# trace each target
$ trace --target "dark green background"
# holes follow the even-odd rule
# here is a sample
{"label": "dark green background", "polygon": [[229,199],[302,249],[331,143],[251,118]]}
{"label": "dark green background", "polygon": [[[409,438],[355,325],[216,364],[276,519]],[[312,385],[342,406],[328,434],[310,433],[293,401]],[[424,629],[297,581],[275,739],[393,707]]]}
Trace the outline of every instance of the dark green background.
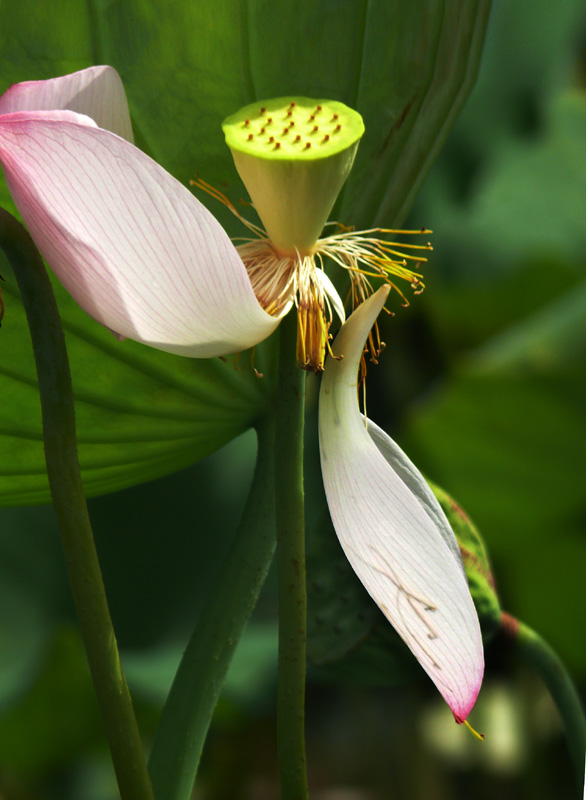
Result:
{"label": "dark green background", "polygon": [[[586,681],[585,617],[586,505],[583,458],[586,441],[586,10],[582,2],[501,2],[494,4],[479,81],[410,212],[409,224],[432,227],[435,251],[426,270],[426,292],[384,323],[385,356],[369,373],[368,413],[401,443],[423,471],[457,498],[477,522],[489,548],[504,607],[540,631],[561,654],[582,690]],[[102,2],[67,1],[55,15],[42,2],[0,5],[1,91],[14,81],[53,76],[99,62],[113,63],[123,74],[139,143],[184,182],[205,166],[205,177],[236,194],[240,191],[219,135],[218,122],[253,96],[298,93],[334,96],[360,108],[371,132],[338,210],[341,220],[360,225],[400,217],[415,192],[445,119],[444,72],[419,95],[414,76],[424,73],[435,41],[432,22],[444,4],[421,4],[320,2],[319,44],[309,40],[314,5],[302,3],[295,12],[270,3],[182,3]],[[425,680],[396,689],[364,685],[376,679],[362,661],[310,672],[308,718],[309,771],[316,798],[401,799],[575,798],[569,763],[556,715],[538,679],[496,646],[488,648],[488,676],[472,722],[488,735],[482,747],[455,725]],[[52,511],[40,508],[8,508],[0,513],[0,790],[7,798],[108,800],[116,794],[73,616]],[[228,545],[251,477],[255,439],[249,432],[196,466],[145,485],[92,500],[91,509],[117,631],[144,728],[151,733],[175,663]],[[92,494],[186,466],[246,429],[271,392],[271,345],[260,351],[265,383],[220,362],[196,363],[117,343],[62,299],[78,399],[82,462]],[[275,646],[274,589],[271,578],[237,654],[202,763],[201,798],[275,797],[274,706]],[[44,499],[39,422],[32,366],[10,278],[2,265],[8,309],[0,335],[0,484],[8,505]],[[312,537],[327,535],[315,442],[316,385],[309,391],[307,478]],[[383,154],[385,170],[373,175],[372,164],[397,115],[415,94],[420,105],[444,102],[442,116],[428,111]],[[388,72],[397,48],[409,56],[388,97]],[[286,24],[297,49],[282,53],[270,33]],[[356,35],[342,41],[338,32],[351,28]],[[371,636],[372,664],[381,657]],[[239,232],[217,211],[232,234]]]}

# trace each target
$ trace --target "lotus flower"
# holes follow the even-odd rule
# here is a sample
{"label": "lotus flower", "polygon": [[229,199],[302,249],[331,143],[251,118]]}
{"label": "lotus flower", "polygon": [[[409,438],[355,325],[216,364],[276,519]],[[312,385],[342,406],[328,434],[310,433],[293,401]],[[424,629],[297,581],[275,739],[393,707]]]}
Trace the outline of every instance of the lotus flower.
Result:
{"label": "lotus flower", "polygon": [[[419,278],[388,242],[346,230],[315,242],[351,165],[363,127],[359,115],[342,105],[302,98],[274,101],[276,110],[289,120],[278,135],[270,135],[270,107],[249,107],[225,122],[225,132],[238,166],[269,233],[249,223],[257,237],[237,249],[211,213],[183,185],[133,145],[128,106],[119,76],[111,67],[94,67],[57,79],[13,85],[0,99],[0,158],[10,192],[38,248],[71,295],[93,318],[117,334],[163,350],[191,357],[220,356],[243,350],[267,338],[295,303],[299,322],[297,359],[302,367],[322,371],[333,307],[343,321],[343,304],[321,265],[326,255],[350,272],[354,301],[363,301],[371,292],[369,274],[399,275],[419,287]],[[455,538],[442,512],[419,473],[384,432],[360,416],[356,393],[358,366],[364,344],[389,291],[388,285],[361,304],[341,330],[329,359],[322,384],[320,406],[320,438],[324,481],[333,522],[345,552],[362,582],[437,685],[460,723],[474,703],[482,677],[482,649],[479,628]],[[274,214],[281,194],[294,205]],[[308,103],[316,103],[306,127]],[[282,153],[295,153],[283,167]]]}

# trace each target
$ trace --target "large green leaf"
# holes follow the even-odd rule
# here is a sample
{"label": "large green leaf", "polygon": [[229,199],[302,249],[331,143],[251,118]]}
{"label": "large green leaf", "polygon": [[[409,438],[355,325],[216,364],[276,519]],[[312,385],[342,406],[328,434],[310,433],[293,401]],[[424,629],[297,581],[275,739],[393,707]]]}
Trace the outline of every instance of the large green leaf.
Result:
{"label": "large green leaf", "polygon": [[[367,225],[376,219],[391,222],[411,201],[471,85],[476,70],[487,17],[488,0],[402,3],[397,0],[338,2],[307,0],[293,4],[242,1],[128,0],[124,2],[65,0],[57,15],[50,6],[26,0],[18,4],[0,4],[0,91],[14,82],[52,77],[97,63],[110,63],[120,71],[127,90],[138,145],[185,183],[197,172],[237,200],[243,192],[219,128],[222,118],[257,98],[286,94],[309,94],[343,100],[363,113],[368,129],[344,197],[344,223]],[[76,396],[81,463],[88,494],[102,493],[161,475],[199,459],[242,431],[261,413],[271,391],[271,352],[261,348],[257,363],[266,378],[257,380],[244,357],[238,373],[230,363],[191,361],[152,351],[128,341],[121,345],[85,316],[60,290],[56,290],[68,340]],[[2,331],[0,437],[0,504],[44,502],[48,499],[35,375],[24,319],[10,275],[6,275],[7,314]],[[233,236],[243,232],[223,207],[211,208]],[[14,212],[6,187],[0,185],[0,205]]]}
{"label": "large green leaf", "polygon": [[[201,361],[171,356],[128,341],[121,344],[107,331],[80,312],[73,302],[56,283],[65,328],[75,386],[79,449],[86,491],[90,495],[106,492],[146,480],[190,464],[221,446],[248,427],[262,408],[269,391],[270,378],[256,378],[245,356],[238,372],[231,361],[209,360]],[[4,505],[46,502],[49,496],[44,461],[40,407],[34,362],[25,317],[13,282],[6,271],[7,282],[3,288],[8,311],[1,332],[0,384],[2,388],[0,415],[0,502]]]}

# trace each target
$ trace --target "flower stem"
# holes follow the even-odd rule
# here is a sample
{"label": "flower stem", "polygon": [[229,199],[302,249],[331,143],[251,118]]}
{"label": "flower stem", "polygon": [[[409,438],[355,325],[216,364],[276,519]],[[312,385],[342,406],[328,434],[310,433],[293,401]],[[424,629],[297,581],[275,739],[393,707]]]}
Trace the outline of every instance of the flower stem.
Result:
{"label": "flower stem", "polygon": [[122,800],[153,800],[153,794],[130,696],[122,669],[83,491],[77,452],[73,394],[66,348],[58,310],[44,265],[29,235],[15,219],[4,210],[0,210],[0,243],[14,271],[28,320],[37,369],[42,411],[46,463],[52,498],[59,524],[69,577],[92,676],[105,726]]}
{"label": "flower stem", "polygon": [[234,651],[263,584],[275,549],[273,472],[274,428],[273,418],[268,417],[257,427],[258,445],[256,469],[243,516],[221,571],[200,614],[178,669],[165,705],[151,753],[149,765],[156,797],[165,800],[190,800],[199,760],[212,715]]}
{"label": "flower stem", "polygon": [[275,459],[277,548],[279,591],[279,667],[278,690],[278,742],[282,800],[305,800],[308,796],[306,769],[304,724],[305,702],[306,642],[306,594],[303,462],[304,399],[306,374],[296,366],[297,319],[295,313],[289,313],[280,325],[279,381],[277,390]]}
{"label": "flower stem", "polygon": [[584,776],[586,745],[586,720],[578,693],[567,670],[557,654],[545,640],[528,626],[503,612],[501,627],[509,640],[513,641],[516,649],[522,656],[540,675],[547,687],[557,707],[563,722],[571,756],[574,762],[578,784],[580,788],[584,786]]}

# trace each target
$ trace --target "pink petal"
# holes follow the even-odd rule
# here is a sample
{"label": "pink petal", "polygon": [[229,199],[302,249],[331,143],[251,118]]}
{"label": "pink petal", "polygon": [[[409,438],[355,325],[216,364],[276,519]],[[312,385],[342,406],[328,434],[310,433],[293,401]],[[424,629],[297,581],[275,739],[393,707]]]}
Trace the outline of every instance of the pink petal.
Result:
{"label": "pink petal", "polygon": [[321,384],[319,410],[320,446],[323,478],[332,520],[342,546],[354,570],[373,599],[407,644],[442,694],[458,721],[466,719],[476,699],[483,676],[483,649],[478,619],[469,591],[457,543],[444,515],[417,469],[381,429],[365,421],[359,410],[357,396],[357,373],[364,342],[386,299],[389,287],[383,287],[356,310],[342,328],[333,345],[334,354],[344,358],[339,361],[328,358]]}
{"label": "pink petal", "polygon": [[20,111],[71,110],[91,117],[97,125],[133,142],[133,135],[126,96],[119,74],[110,66],[95,66],[68,75],[47,80],[22,82],[11,86],[0,98],[0,114],[7,114]]}
{"label": "pink petal", "polygon": [[270,316],[258,304],[245,269],[231,241],[214,217],[187,189],[141,151],[121,138],[94,126],[88,118],[64,110],[60,112],[22,112],[0,117],[0,158],[12,196],[37,246],[68,291],[91,316],[118,334],[173,353],[198,357],[212,357],[242,350],[268,337],[280,320]]}

